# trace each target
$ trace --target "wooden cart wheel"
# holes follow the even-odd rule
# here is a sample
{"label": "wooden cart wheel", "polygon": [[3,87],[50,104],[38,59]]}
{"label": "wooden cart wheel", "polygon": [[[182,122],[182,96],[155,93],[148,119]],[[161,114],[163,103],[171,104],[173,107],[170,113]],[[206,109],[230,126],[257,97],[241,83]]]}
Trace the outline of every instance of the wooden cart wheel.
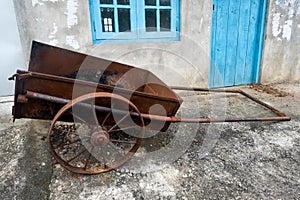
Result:
{"label": "wooden cart wheel", "polygon": [[[100,92],[96,93],[92,93],[81,96],[71,101],[61,108],[52,121],[48,133],[48,138],[50,150],[55,160],[59,163],[66,169],[73,172],[83,174],[96,174],[110,171],[123,165],[137,150],[141,146],[141,141],[144,135],[144,121],[137,107],[129,100],[121,96],[111,93]],[[66,122],[73,118],[70,122]]]}

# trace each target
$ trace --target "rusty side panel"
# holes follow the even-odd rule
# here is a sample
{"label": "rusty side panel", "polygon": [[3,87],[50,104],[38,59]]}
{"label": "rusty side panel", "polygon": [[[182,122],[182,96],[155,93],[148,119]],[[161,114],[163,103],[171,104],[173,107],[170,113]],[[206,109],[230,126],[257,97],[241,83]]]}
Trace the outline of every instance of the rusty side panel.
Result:
{"label": "rusty side panel", "polygon": [[[31,99],[33,98],[23,99],[27,91],[37,92],[57,97],[59,98],[70,99],[92,92],[113,92],[121,95],[131,100],[138,108],[143,113],[148,113],[152,105],[158,104],[164,107],[167,113],[167,116],[171,116],[175,115],[180,106],[181,100],[180,98],[175,98],[160,96],[159,93],[162,93],[148,88],[157,87],[156,85],[152,85],[150,84],[143,87],[144,91],[133,91],[122,88],[117,88],[107,85],[103,85],[86,81],[76,80],[76,97],[73,93],[73,89],[75,80],[67,78],[31,72],[22,71],[18,71],[16,78],[15,104],[13,114],[15,118],[51,119],[52,119],[63,105],[64,104],[50,102],[40,99]],[[166,122],[163,130],[166,130],[170,124],[170,122]],[[168,90],[168,88],[160,85],[160,90]],[[164,115],[158,109],[155,114],[158,115]],[[152,123],[151,129],[155,130],[156,124]],[[146,120],[146,125],[151,121]],[[164,95],[168,94],[166,91]],[[71,119],[65,119],[68,121]]]}
{"label": "rusty side panel", "polygon": [[[31,91],[69,100],[91,92],[113,92],[130,99],[138,108],[143,113],[149,113],[149,110],[152,105],[159,104],[165,108],[168,116],[175,115],[183,100],[165,84],[149,71],[137,68],[127,65],[99,58],[68,50],[33,41],[29,65],[29,71],[22,71],[18,70],[16,75],[15,92],[15,102],[13,110],[14,118],[52,119],[54,116],[63,105],[39,99],[23,99],[23,95],[26,95],[26,91]],[[108,82],[113,82],[108,84],[101,84],[95,83],[89,75],[82,80],[78,80],[77,73],[86,70],[92,70],[105,72],[110,75]],[[124,87],[114,87],[114,83],[120,80],[125,82]],[[161,115],[160,109],[153,114]],[[74,94],[74,85],[76,90]],[[168,121],[166,127],[170,124]]]}
{"label": "rusty side panel", "polygon": [[[149,71],[120,63],[103,59],[68,50],[33,41],[28,71],[68,78],[69,75],[76,73],[79,71],[92,70],[106,72],[113,75],[109,80],[113,82],[124,81],[129,85],[128,89],[142,92],[174,99],[181,101],[180,97],[169,88],[169,87],[153,74]],[[91,79],[87,81],[92,81],[92,76]]]}

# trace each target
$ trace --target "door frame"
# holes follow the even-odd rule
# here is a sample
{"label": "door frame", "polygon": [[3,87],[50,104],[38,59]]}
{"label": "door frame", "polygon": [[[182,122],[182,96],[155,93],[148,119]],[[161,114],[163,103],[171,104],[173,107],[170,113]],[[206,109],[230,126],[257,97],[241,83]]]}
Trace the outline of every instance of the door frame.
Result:
{"label": "door frame", "polygon": [[[264,4],[260,7],[260,11],[259,19],[258,30],[257,34],[258,42],[257,47],[258,47],[257,51],[256,49],[257,55],[255,63],[257,63],[253,66],[255,71],[253,77],[253,83],[259,83],[260,79],[261,67],[263,53],[264,41],[265,31],[267,12],[268,4],[268,0],[263,0],[262,4]],[[215,40],[214,40],[216,33],[216,14],[214,14],[214,4],[215,6],[217,0],[213,0],[212,3],[212,20],[211,25],[210,48],[210,61],[209,78],[208,82],[209,88],[213,88],[213,81],[214,75],[212,72],[214,69],[213,65],[214,67],[215,52],[213,48],[215,45]]]}

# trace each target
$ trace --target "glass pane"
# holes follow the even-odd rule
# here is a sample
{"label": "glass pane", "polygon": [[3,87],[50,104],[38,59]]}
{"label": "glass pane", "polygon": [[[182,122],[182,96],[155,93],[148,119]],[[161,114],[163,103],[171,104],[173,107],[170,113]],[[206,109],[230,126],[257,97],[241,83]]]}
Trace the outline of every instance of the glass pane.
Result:
{"label": "glass pane", "polygon": [[171,10],[160,10],[160,30],[163,31],[170,31],[171,27]]}
{"label": "glass pane", "polygon": [[118,13],[119,25],[119,32],[129,32],[131,31],[130,16],[130,9],[118,9]]}
{"label": "glass pane", "polygon": [[122,5],[128,5],[131,3],[129,1],[131,0],[117,0],[117,4]]}
{"label": "glass pane", "polygon": [[114,23],[114,9],[112,8],[101,8],[101,12],[102,26],[102,31],[105,32],[115,32]]}
{"label": "glass pane", "polygon": [[171,0],[160,0],[160,6],[171,6],[170,1]]}
{"label": "glass pane", "polygon": [[157,22],[156,9],[146,9],[145,11],[146,31],[149,32],[153,32],[157,31],[157,27],[156,26]]}
{"label": "glass pane", "polygon": [[100,4],[113,4],[113,0],[100,0]]}
{"label": "glass pane", "polygon": [[145,0],[145,5],[149,5],[156,6],[156,0]]}

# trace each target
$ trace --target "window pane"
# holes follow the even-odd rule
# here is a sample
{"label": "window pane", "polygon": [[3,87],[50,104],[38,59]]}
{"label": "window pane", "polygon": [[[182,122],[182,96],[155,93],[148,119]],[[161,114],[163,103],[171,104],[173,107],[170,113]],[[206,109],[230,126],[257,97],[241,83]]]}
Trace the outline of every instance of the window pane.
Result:
{"label": "window pane", "polygon": [[102,26],[102,31],[105,32],[115,32],[114,23],[114,9],[112,8],[101,8],[101,12]]}
{"label": "window pane", "polygon": [[157,27],[156,26],[157,22],[156,9],[146,9],[145,11],[146,31],[149,32],[153,32],[157,31]]}
{"label": "window pane", "polygon": [[156,0],[145,0],[145,5],[149,5],[156,6]]}
{"label": "window pane", "polygon": [[100,4],[113,4],[113,0],[100,0]]}
{"label": "window pane", "polygon": [[171,11],[169,10],[160,10],[160,30],[163,31],[170,31],[171,27],[171,19],[170,21],[171,15]]}
{"label": "window pane", "polygon": [[118,9],[118,13],[119,25],[119,32],[122,32],[131,31],[130,18],[130,9]]}
{"label": "window pane", "polygon": [[170,1],[171,0],[160,0],[160,6],[171,6]]}
{"label": "window pane", "polygon": [[129,1],[131,0],[117,0],[117,4],[122,5],[128,5],[131,3]]}

